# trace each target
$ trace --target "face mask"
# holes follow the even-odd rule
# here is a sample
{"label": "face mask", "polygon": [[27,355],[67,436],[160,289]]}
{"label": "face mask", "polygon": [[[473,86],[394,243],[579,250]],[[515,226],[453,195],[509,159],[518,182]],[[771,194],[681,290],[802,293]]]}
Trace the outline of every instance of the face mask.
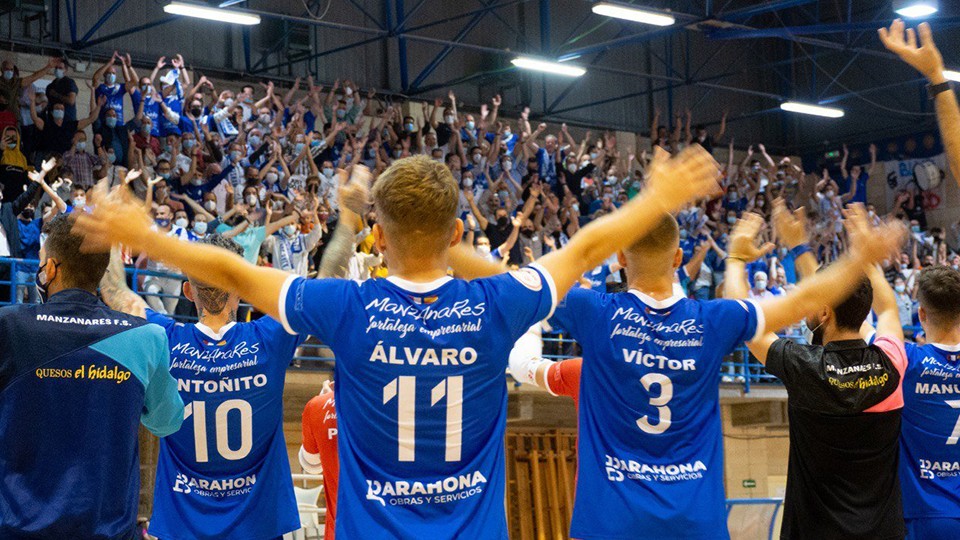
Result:
{"label": "face mask", "polygon": [[257,204],[258,200],[257,196],[252,194],[247,196],[246,195],[245,201],[246,199],[246,203],[250,206],[254,206]]}
{"label": "face mask", "polygon": [[200,117],[202,113],[202,109],[198,107],[193,107],[195,108],[191,108],[191,114],[195,117]]}
{"label": "face mask", "polygon": [[503,190],[498,192],[499,197],[501,201],[506,202],[509,196],[508,192]]}
{"label": "face mask", "polygon": [[224,100],[224,105],[227,109],[233,106],[235,102],[233,98],[228,98]]}
{"label": "face mask", "polygon": [[35,210],[31,208],[28,208],[23,210],[21,214],[24,220],[30,222],[28,221],[32,221],[35,216]]}
{"label": "face mask", "polygon": [[294,149],[294,153],[298,155],[303,151],[304,147],[304,143],[296,143]]}
{"label": "face mask", "polygon": [[914,233],[920,233],[920,229],[919,225],[912,225],[911,227],[911,231]]}
{"label": "face mask", "polygon": [[575,173],[577,170],[577,165],[572,163],[570,164],[569,164],[567,168],[570,173]]}
{"label": "face mask", "polygon": [[399,159],[400,158],[402,154],[402,150],[400,149],[396,149],[398,150],[394,150],[393,154],[395,159]]}
{"label": "face mask", "polygon": [[478,164],[481,162],[482,158],[482,154],[474,154],[472,157],[472,161],[476,164]]}
{"label": "face mask", "polygon": [[497,218],[497,223],[499,227],[504,227],[508,225],[509,221],[508,217],[506,216],[502,216]]}
{"label": "face mask", "polygon": [[353,155],[350,153],[343,155],[342,162],[344,163],[348,163],[352,161]]}
{"label": "face mask", "polygon": [[503,137],[504,139],[508,139],[511,137],[512,133],[510,129],[506,129],[505,131],[504,129]]}
{"label": "face mask", "polygon": [[735,192],[730,192],[728,195],[728,200],[733,201],[737,201],[738,199],[738,194]]}
{"label": "face mask", "polygon": [[194,232],[199,235],[202,235],[206,234],[208,225],[207,222],[195,222],[193,228]]}
{"label": "face mask", "polygon": [[[48,300],[48,289],[49,283],[46,275],[45,268],[49,263],[46,263],[39,267],[35,279],[36,287],[41,303],[46,303]],[[56,263],[54,263],[54,268],[56,268]]]}
{"label": "face mask", "polygon": [[172,153],[173,148],[172,145],[168,144],[165,144],[164,147],[165,152],[168,153]]}
{"label": "face mask", "polygon": [[110,164],[114,164],[116,160],[116,155],[112,153],[110,153],[106,155]]}
{"label": "face mask", "polygon": [[272,184],[276,183],[278,179],[278,174],[276,173],[271,173],[273,172],[266,174],[265,179],[268,184]]}
{"label": "face mask", "polygon": [[63,77],[65,73],[63,69],[57,68],[54,71],[55,78],[58,79]]}
{"label": "face mask", "polygon": [[809,327],[810,321],[808,321],[804,332],[804,336],[807,342],[814,345],[822,345],[823,334],[821,329],[823,322],[818,323],[812,330]]}
{"label": "face mask", "polygon": [[16,149],[17,145],[16,143],[8,143],[7,148],[12,150],[15,149]]}
{"label": "face mask", "polygon": [[64,117],[65,113],[63,109],[55,109],[51,111],[51,115],[53,119],[58,120],[62,120]]}
{"label": "face mask", "polygon": [[404,127],[406,131],[410,132],[414,132],[415,130],[415,125],[412,123],[406,123]]}
{"label": "face mask", "polygon": [[184,150],[188,150],[192,149],[195,145],[197,141],[190,139],[183,141],[183,146]]}
{"label": "face mask", "polygon": [[150,134],[153,127],[149,124],[145,124],[141,126],[141,133],[146,136]]}
{"label": "face mask", "polygon": [[261,114],[259,117],[260,123],[265,124],[269,124],[269,123],[271,119],[269,114]]}
{"label": "face mask", "polygon": [[445,118],[445,122],[448,124],[452,124],[455,122],[456,118],[452,115],[447,115]]}
{"label": "face mask", "polygon": [[462,182],[462,186],[467,189],[472,188],[473,184],[473,179],[471,178],[464,178]]}
{"label": "face mask", "polygon": [[171,173],[169,172],[162,172],[158,174],[165,180],[169,180],[170,176],[171,178]]}
{"label": "face mask", "polygon": [[832,190],[828,190],[825,194],[827,198],[833,198],[835,194],[836,193]]}
{"label": "face mask", "polygon": [[207,211],[212,212],[216,209],[217,204],[216,201],[210,200],[209,200],[204,203],[204,207]]}
{"label": "face mask", "polygon": [[14,76],[14,71],[10,70],[4,70],[3,73],[3,78],[7,80],[11,80]]}
{"label": "face mask", "polygon": [[905,291],[905,285],[901,284],[897,284],[899,285],[895,285],[895,291],[898,293],[904,293]]}
{"label": "face mask", "polygon": [[489,256],[491,251],[490,246],[486,245],[478,245],[476,249],[479,254],[484,257],[488,257]]}
{"label": "face mask", "polygon": [[240,159],[241,155],[241,152],[237,151],[231,151],[230,156],[231,154],[231,159],[235,161]]}
{"label": "face mask", "polygon": [[763,280],[757,280],[755,283],[756,290],[761,291],[766,290],[767,286],[767,282]]}
{"label": "face mask", "polygon": [[575,203],[571,205],[571,208],[575,211],[579,213],[579,204],[577,203]]}
{"label": "face mask", "polygon": [[346,110],[342,109],[339,109],[337,112],[337,117],[341,119],[343,119],[346,115]]}
{"label": "face mask", "polygon": [[322,169],[322,171],[323,175],[329,178],[333,176],[334,172],[334,169],[330,167],[326,167]]}
{"label": "face mask", "polygon": [[617,182],[617,177],[614,175],[609,175],[607,178],[608,183],[610,183],[612,184]]}
{"label": "face mask", "polygon": [[147,85],[141,85],[140,88],[141,92],[145,95],[150,95],[152,90],[151,86]]}
{"label": "face mask", "polygon": [[107,116],[105,120],[106,125],[110,128],[112,128],[116,127],[117,123],[117,118],[115,117],[111,117]]}
{"label": "face mask", "polygon": [[315,140],[310,143],[311,148],[316,148],[320,146],[321,145],[321,141],[317,140]]}
{"label": "face mask", "polygon": [[79,152],[83,152],[86,148],[86,141],[80,141],[76,143],[76,150]]}
{"label": "face mask", "polygon": [[288,236],[294,236],[297,231],[297,230],[296,226],[292,224],[288,224],[283,227],[283,229],[284,233]]}
{"label": "face mask", "polygon": [[728,216],[726,220],[728,224],[732,225],[736,223],[736,217],[734,216]]}
{"label": "face mask", "polygon": [[512,170],[512,162],[508,160],[507,160],[503,162],[503,168],[506,170]]}
{"label": "face mask", "polygon": [[251,136],[250,139],[250,145],[254,147],[258,147],[260,145],[261,141],[260,137],[258,136]]}
{"label": "face mask", "polygon": [[160,228],[165,228],[169,226],[170,224],[170,219],[164,218],[159,218],[155,220],[156,225]]}
{"label": "face mask", "polygon": [[179,218],[175,220],[174,225],[179,228],[185,228],[189,223],[187,219],[185,218]]}
{"label": "face mask", "polygon": [[116,81],[116,74],[110,73],[108,73],[105,78],[107,85],[113,85]]}
{"label": "face mask", "polygon": [[688,232],[685,230],[680,230],[679,232],[679,236],[680,240],[686,240],[688,236]]}
{"label": "face mask", "polygon": [[467,121],[466,124],[466,129],[470,131],[473,131],[475,128],[475,122],[473,121]]}

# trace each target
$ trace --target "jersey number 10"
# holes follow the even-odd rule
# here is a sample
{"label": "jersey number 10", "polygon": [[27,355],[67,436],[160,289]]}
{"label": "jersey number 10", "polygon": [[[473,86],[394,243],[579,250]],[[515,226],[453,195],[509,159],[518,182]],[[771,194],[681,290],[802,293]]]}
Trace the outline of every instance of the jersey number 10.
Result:
{"label": "jersey number 10", "polygon": [[[397,420],[398,462],[415,462],[416,378],[415,376],[401,376],[392,380],[383,387],[383,403],[385,405],[396,398],[397,403]],[[441,381],[431,389],[431,406],[435,406],[440,400],[446,398],[446,424],[445,461],[450,462],[461,461],[462,433],[463,376],[450,376]]]}
{"label": "jersey number 10", "polygon": [[[232,399],[223,402],[216,408],[215,417],[216,445],[218,452],[223,459],[234,461],[245,458],[251,450],[253,441],[252,426],[252,407],[246,400]],[[184,420],[193,415],[196,461],[200,463],[207,463],[209,460],[207,434],[206,401],[195,401],[185,405]],[[238,449],[230,449],[228,429],[228,416],[231,410],[237,410],[240,414],[241,441]]]}

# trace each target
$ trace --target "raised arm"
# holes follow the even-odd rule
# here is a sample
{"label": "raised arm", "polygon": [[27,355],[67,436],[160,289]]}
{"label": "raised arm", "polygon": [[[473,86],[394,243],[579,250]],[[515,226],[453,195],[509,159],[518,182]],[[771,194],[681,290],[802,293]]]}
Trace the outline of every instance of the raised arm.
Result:
{"label": "raised arm", "polygon": [[109,265],[100,282],[100,293],[104,302],[112,309],[138,317],[145,318],[148,305],[143,299],[129,288],[126,283],[126,274],[121,255],[121,249],[115,245],[111,250]]}

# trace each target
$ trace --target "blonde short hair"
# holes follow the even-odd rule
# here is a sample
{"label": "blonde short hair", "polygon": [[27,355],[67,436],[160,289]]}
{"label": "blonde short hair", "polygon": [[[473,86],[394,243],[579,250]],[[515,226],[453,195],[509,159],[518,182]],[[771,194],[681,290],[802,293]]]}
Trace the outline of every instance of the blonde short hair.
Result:
{"label": "blonde short hair", "polygon": [[450,171],[446,166],[426,156],[419,155],[397,160],[379,176],[374,184],[372,192],[379,222],[399,244],[413,248],[439,251],[446,248],[450,241],[449,234],[456,220],[459,206],[459,188]]}
{"label": "blonde short hair", "polygon": [[679,245],[679,227],[675,218],[670,215],[665,215],[651,231],[628,248],[628,251],[635,254],[655,252],[674,252]]}

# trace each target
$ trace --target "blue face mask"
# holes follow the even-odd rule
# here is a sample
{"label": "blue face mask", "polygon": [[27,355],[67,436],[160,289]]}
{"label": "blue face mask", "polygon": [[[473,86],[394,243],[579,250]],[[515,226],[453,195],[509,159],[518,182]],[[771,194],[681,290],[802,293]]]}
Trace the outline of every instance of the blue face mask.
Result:
{"label": "blue face mask", "polygon": [[9,80],[13,79],[14,75],[14,71],[12,70],[4,70],[3,73],[3,78],[7,80]]}
{"label": "blue face mask", "polygon": [[319,147],[321,143],[320,141],[315,140],[310,142],[312,148],[314,148]]}
{"label": "blue face mask", "polygon": [[296,143],[294,152],[295,154],[299,154],[303,151],[304,147],[304,143]]}
{"label": "blue face mask", "polygon": [[196,142],[194,139],[183,140],[183,145],[184,149],[188,150],[191,149],[195,146]]}
{"label": "blue face mask", "polygon": [[238,151],[232,151],[230,155],[233,160],[239,160],[241,156],[241,153]]}
{"label": "blue face mask", "polygon": [[259,136],[251,136],[249,140],[252,147],[257,147],[261,144],[261,140]]}
{"label": "blue face mask", "polygon": [[116,74],[110,73],[108,73],[105,78],[107,85],[113,85],[116,81]]}
{"label": "blue face mask", "polygon": [[414,132],[415,130],[415,126],[413,123],[409,123],[405,125],[405,130],[409,132]]}
{"label": "blue face mask", "polygon": [[169,226],[170,224],[170,219],[159,219],[159,218],[155,220],[156,225],[161,228],[165,228]]}
{"label": "blue face mask", "polygon": [[112,153],[108,153],[107,156],[108,160],[111,164],[115,163],[116,159],[116,155]]}
{"label": "blue face mask", "polygon": [[116,127],[117,123],[117,118],[115,117],[106,117],[105,122],[108,127],[112,128]]}
{"label": "blue face mask", "polygon": [[64,117],[64,110],[60,109],[55,109],[51,111],[51,115],[53,119],[58,120],[62,120]]}

